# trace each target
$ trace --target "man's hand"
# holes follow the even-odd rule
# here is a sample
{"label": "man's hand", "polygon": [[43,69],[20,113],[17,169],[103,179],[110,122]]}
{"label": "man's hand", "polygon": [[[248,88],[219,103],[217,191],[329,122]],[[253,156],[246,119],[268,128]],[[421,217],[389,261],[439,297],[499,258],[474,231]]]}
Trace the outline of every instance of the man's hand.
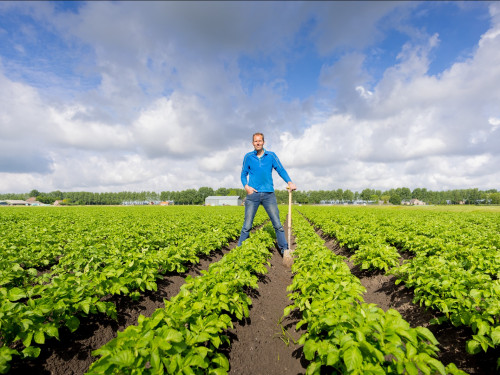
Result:
{"label": "man's hand", "polygon": [[254,194],[252,193],[257,192],[257,190],[252,187],[248,186],[250,185],[245,185],[244,189],[246,190],[247,194],[247,195]]}
{"label": "man's hand", "polygon": [[290,182],[292,181],[288,182],[287,190],[293,191],[297,189],[296,185],[292,182]]}

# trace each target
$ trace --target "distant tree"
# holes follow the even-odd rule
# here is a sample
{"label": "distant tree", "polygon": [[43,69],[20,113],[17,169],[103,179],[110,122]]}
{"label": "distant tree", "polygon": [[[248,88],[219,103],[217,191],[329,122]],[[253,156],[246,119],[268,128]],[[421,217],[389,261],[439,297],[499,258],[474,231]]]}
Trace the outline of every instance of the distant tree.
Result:
{"label": "distant tree", "polygon": [[30,191],[28,195],[30,196],[28,197],[36,197],[40,195],[41,194],[38,190],[34,189]]}
{"label": "distant tree", "polygon": [[432,191],[428,191],[427,193],[427,197],[426,202],[432,204],[438,204],[444,199],[440,196],[442,195],[438,192]]}
{"label": "distant tree", "polygon": [[339,200],[339,201],[343,199],[343,190],[341,189],[337,189],[336,191],[335,189],[334,196],[334,200]]}
{"label": "distant tree", "polygon": [[370,200],[370,198],[373,194],[374,196],[374,190],[370,189],[365,189],[361,192],[360,197],[361,199],[366,201]]}
{"label": "distant tree", "polygon": [[309,203],[316,204],[320,203],[321,200],[323,200],[324,193],[323,195],[322,191],[308,191],[308,193]]}
{"label": "distant tree", "polygon": [[398,194],[394,194],[390,196],[389,201],[392,204],[396,205],[400,205],[402,200],[400,196]]}
{"label": "distant tree", "polygon": [[370,196],[369,200],[374,202],[378,202],[379,200],[379,196],[375,194],[374,194]]}
{"label": "distant tree", "polygon": [[342,199],[345,201],[352,201],[354,198],[354,194],[351,190],[347,189],[348,190],[344,190]]}
{"label": "distant tree", "polygon": [[181,199],[179,200],[184,204],[202,204],[204,201],[198,193],[198,191],[194,189],[188,189],[180,192]]}
{"label": "distant tree", "polygon": [[203,201],[209,196],[214,196],[215,194],[213,188],[209,187],[201,187],[198,189],[198,193]]}
{"label": "distant tree", "polygon": [[402,199],[400,200],[405,200],[409,201],[412,197],[412,194],[410,189],[405,187],[401,187],[403,188],[399,188],[395,189],[396,194]]}
{"label": "distant tree", "polygon": [[465,198],[468,204],[475,204],[480,201],[481,197],[481,195],[480,191],[476,188],[472,189],[468,189],[464,191]]}
{"label": "distant tree", "polygon": [[381,195],[380,199],[382,200],[384,204],[387,204],[389,202],[390,196],[388,195]]}
{"label": "distant tree", "polygon": [[487,203],[492,204],[500,204],[500,193],[496,192],[492,193],[487,193]]}
{"label": "distant tree", "polygon": [[229,190],[227,194],[229,196],[239,196],[237,189],[233,188],[229,189]]}
{"label": "distant tree", "polygon": [[[162,191],[160,194],[160,198],[162,201],[173,200],[174,200],[173,197],[175,192],[167,191]],[[130,200],[132,199],[128,199],[126,200]]]}
{"label": "distant tree", "polygon": [[215,195],[218,196],[227,196],[229,192],[229,189],[221,187],[219,188],[215,191]]}
{"label": "distant tree", "polygon": [[309,203],[308,197],[306,193],[304,192],[298,191],[294,191],[292,197],[293,201],[300,204],[305,204]]}
{"label": "distant tree", "polygon": [[152,191],[150,192],[144,192],[145,196],[145,201],[156,201],[160,200],[160,195],[157,193]]}
{"label": "distant tree", "polygon": [[54,203],[56,199],[55,199],[51,196],[49,194],[41,193],[40,195],[36,197],[36,200],[42,203],[47,204],[52,204]]}
{"label": "distant tree", "polygon": [[[454,190],[447,192],[449,194],[445,194],[444,200],[452,200],[450,201],[454,204],[458,204],[461,202],[465,201],[466,199],[464,192],[465,191],[454,189],[456,190]],[[466,202],[469,203],[471,202]]]}
{"label": "distant tree", "polygon": [[283,204],[288,203],[288,191],[286,190],[275,190],[275,193],[278,204]]}
{"label": "distant tree", "polygon": [[333,190],[329,190],[325,191],[324,199],[329,201],[334,200],[335,200],[335,191]]}
{"label": "distant tree", "polygon": [[411,196],[412,198],[417,199],[423,201],[428,201],[428,193],[426,188],[417,188],[413,190]]}
{"label": "distant tree", "polygon": [[61,191],[57,190],[49,193],[48,195],[54,199],[54,201],[56,200],[60,200],[64,199],[63,194]]}

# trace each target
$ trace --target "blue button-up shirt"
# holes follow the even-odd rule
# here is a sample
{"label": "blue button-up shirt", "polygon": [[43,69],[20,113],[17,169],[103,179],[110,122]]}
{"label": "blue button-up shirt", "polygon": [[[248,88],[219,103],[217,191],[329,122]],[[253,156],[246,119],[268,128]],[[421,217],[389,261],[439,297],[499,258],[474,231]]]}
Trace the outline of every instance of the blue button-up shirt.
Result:
{"label": "blue button-up shirt", "polygon": [[[244,187],[247,184],[255,189],[259,192],[274,192],[274,189],[272,175],[272,169],[275,169],[282,179],[287,183],[291,181],[291,180],[275,153],[270,151],[264,150],[263,154],[259,159],[255,150],[246,154],[243,161],[243,165],[241,173],[241,181]],[[248,176],[248,182],[247,183],[247,175]]]}

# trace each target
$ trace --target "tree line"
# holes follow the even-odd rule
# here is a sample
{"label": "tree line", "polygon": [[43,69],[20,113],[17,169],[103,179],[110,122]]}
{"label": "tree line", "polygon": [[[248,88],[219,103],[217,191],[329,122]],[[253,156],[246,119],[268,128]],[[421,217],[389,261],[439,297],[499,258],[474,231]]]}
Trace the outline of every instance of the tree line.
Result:
{"label": "tree line", "polygon": [[[324,202],[349,203],[356,201],[360,201],[378,203],[378,202],[396,204],[413,199],[417,199],[428,204],[500,204],[500,193],[496,189],[480,190],[476,188],[441,191],[434,191],[423,188],[410,189],[406,187],[384,190],[366,189],[360,192],[354,192],[348,189],[304,191],[294,191],[293,196],[294,203],[303,204],[318,204]],[[58,190],[46,193],[34,189],[28,193],[16,194],[0,194],[0,200],[17,199],[24,200],[30,197],[35,197],[40,203],[52,204],[56,201],[69,205],[120,205],[125,203],[134,204],[144,204],[151,202],[169,201],[180,205],[197,205],[204,204],[205,198],[209,196],[240,196],[243,200],[246,196],[246,191],[241,188],[222,188],[214,189],[210,187],[201,187],[197,189],[188,189],[180,191],[163,191],[159,193],[150,191],[136,192],[127,191],[98,193],[90,192],[62,192]],[[276,190],[277,203],[288,203],[288,190]]]}

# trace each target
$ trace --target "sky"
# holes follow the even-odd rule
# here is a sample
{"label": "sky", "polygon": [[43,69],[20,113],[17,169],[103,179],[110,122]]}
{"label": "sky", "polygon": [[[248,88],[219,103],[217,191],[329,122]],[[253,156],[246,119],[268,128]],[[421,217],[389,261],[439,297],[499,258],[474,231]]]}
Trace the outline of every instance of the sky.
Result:
{"label": "sky", "polygon": [[[252,133],[264,132],[266,149],[275,152],[300,191],[350,189],[425,188],[436,191],[473,188],[500,190],[500,2],[335,1],[219,1],[29,2],[1,1],[0,12],[0,193],[67,191],[115,192],[122,191],[175,191],[203,187],[241,187],[240,176],[244,153],[252,151]],[[274,172],[275,189],[285,189],[286,183]]]}

